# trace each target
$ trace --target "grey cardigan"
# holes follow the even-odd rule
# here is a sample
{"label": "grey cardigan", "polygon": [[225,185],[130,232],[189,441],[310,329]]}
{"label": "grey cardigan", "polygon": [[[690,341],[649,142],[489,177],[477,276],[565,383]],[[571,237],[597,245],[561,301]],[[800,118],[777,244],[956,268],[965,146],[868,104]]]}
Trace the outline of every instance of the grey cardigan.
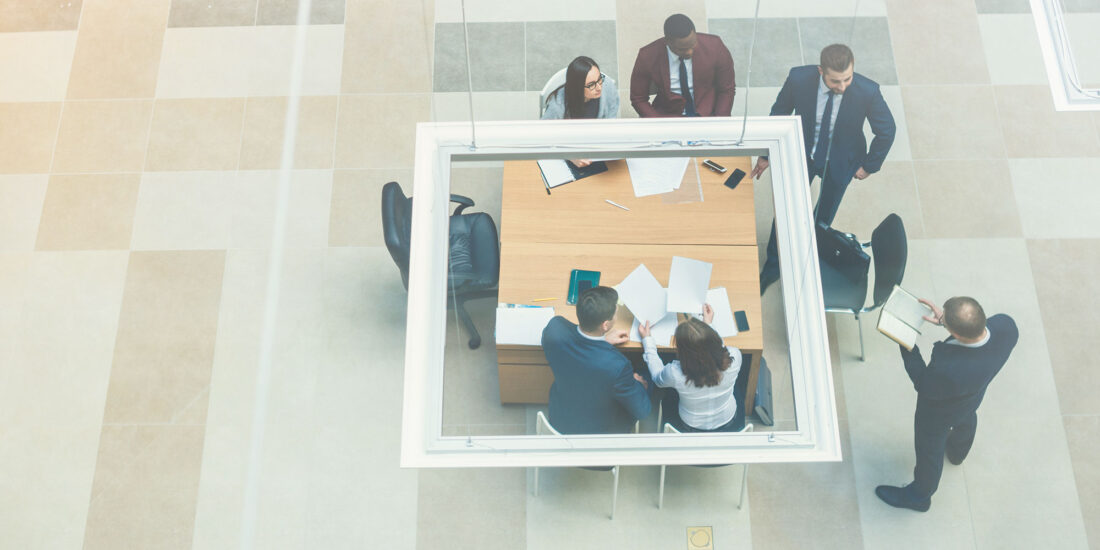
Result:
{"label": "grey cardigan", "polygon": [[[603,86],[597,118],[617,118],[619,111],[619,95],[615,81],[611,77],[606,77]],[[565,119],[565,92],[563,86],[551,94],[547,100],[546,108],[542,115],[541,119]]]}

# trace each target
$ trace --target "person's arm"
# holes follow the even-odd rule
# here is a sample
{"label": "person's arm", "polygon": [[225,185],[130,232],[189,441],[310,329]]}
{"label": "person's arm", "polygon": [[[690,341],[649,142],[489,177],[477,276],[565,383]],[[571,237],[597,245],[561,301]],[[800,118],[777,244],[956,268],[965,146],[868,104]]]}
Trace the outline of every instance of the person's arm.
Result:
{"label": "person's arm", "polygon": [[643,49],[639,50],[631,75],[630,84],[630,94],[631,104],[641,118],[661,116],[652,105],[649,100],[649,91],[651,82],[647,67],[643,67]]}
{"label": "person's arm", "polygon": [[925,374],[926,366],[918,346],[914,345],[913,350],[907,350],[903,347],[899,345],[905,370],[913,383],[916,390],[920,393],[921,387],[921,383]]}
{"label": "person's arm", "polygon": [[642,383],[635,380],[632,369],[628,361],[624,358],[625,364],[615,382],[613,387],[614,397],[618,403],[626,409],[634,418],[639,420],[648,416],[651,410],[651,402],[646,389]]}
{"label": "person's arm", "polygon": [[546,120],[555,120],[564,118],[564,90],[553,92],[548,98],[541,119]]}
{"label": "person's arm", "polygon": [[[770,111],[770,116],[785,116],[794,113],[794,90],[793,77],[794,69],[792,69],[785,81]],[[758,158],[750,176],[754,178],[759,178],[769,165],[769,159],[766,155]]]}
{"label": "person's arm", "polygon": [[874,137],[869,147],[869,151],[863,163],[862,169],[868,174],[879,171],[895,138],[896,126],[894,119],[879,89],[876,87],[874,94],[870,102],[867,117]]}
{"label": "person's arm", "polygon": [[728,49],[720,39],[718,39],[719,49],[714,82],[715,96],[714,116],[730,116],[735,95],[735,75],[733,59]]}
{"label": "person's arm", "polygon": [[655,341],[653,337],[648,335],[643,337],[643,359],[647,366],[654,384],[660,387],[672,387],[673,385],[670,380],[666,380],[666,372],[670,365],[665,365],[658,355]]}
{"label": "person's arm", "polygon": [[620,100],[618,91],[614,81],[608,78],[609,86],[605,86],[604,94],[602,96],[603,100],[607,102],[607,112],[609,116],[606,118],[618,118],[619,116]]}

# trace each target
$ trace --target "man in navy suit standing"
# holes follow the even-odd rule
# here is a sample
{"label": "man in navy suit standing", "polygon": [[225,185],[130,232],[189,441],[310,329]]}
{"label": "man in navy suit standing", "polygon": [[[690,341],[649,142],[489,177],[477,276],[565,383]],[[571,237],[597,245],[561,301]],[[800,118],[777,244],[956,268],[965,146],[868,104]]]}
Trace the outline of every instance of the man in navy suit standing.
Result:
{"label": "man in navy suit standing", "polygon": [[923,512],[929,510],[931,495],[936,491],[942,473],[944,456],[954,465],[961,464],[968,454],[974,441],[977,422],[976,412],[984,397],[988,385],[1007,361],[1019,338],[1018,328],[1012,318],[1001,313],[987,318],[979,303],[970,297],[954,297],[944,302],[943,311],[927,300],[920,300],[932,309],[933,315],[924,319],[945,327],[951,336],[935,344],[928,365],[915,345],[912,350],[901,349],[904,367],[918,394],[914,427],[916,458],[913,482],[903,487],[880,485],[875,491],[879,498],[891,506]]}
{"label": "man in navy suit standing", "polygon": [[[821,50],[820,65],[796,67],[791,70],[771,109],[772,117],[795,114],[801,117],[811,183],[815,176],[823,179],[814,221],[831,225],[847,187],[853,177],[862,180],[879,170],[893,142],[896,128],[892,115],[880,92],[878,84],[854,71],[854,57],[847,45],[833,44]],[[780,277],[775,226],[773,222],[765,263],[760,276],[761,293]],[[751,173],[754,178],[758,178],[769,165],[768,157],[760,157]],[[874,137],[868,149],[864,134],[864,121],[869,121]]]}
{"label": "man in navy suit standing", "polygon": [[635,422],[649,415],[651,408],[648,382],[633,370],[631,362],[614,347],[629,341],[626,331],[613,329],[618,299],[617,291],[609,287],[597,286],[583,292],[577,300],[576,309],[579,326],[560,316],[552,318],[543,331],[542,347],[554,376],[549,397],[549,419],[554,428],[565,434],[608,433],[624,433],[630,431]]}

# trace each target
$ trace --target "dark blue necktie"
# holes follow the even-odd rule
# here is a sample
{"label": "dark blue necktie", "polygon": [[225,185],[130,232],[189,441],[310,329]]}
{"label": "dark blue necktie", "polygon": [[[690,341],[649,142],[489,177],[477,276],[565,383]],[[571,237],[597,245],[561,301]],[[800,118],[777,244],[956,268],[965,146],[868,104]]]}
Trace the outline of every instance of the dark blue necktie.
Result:
{"label": "dark blue necktie", "polygon": [[694,102],[690,90],[688,82],[688,75],[684,59],[680,57],[679,70],[680,95],[684,97],[685,101],[685,116],[698,116],[698,115],[695,109]]}
{"label": "dark blue necktie", "polygon": [[835,92],[829,91],[827,100],[822,117],[818,140],[813,155],[814,167],[818,174],[823,174],[826,164],[826,159],[828,152],[830,137],[830,129]]}

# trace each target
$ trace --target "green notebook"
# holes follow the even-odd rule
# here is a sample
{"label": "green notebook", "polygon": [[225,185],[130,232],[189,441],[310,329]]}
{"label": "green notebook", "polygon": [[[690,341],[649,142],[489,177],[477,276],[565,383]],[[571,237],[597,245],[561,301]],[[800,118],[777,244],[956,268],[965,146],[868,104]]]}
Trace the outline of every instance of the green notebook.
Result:
{"label": "green notebook", "polygon": [[600,276],[600,272],[596,271],[590,271],[577,269],[573,269],[570,276],[570,280],[567,297],[567,303],[571,305],[575,305],[580,294],[588,289],[599,285]]}

